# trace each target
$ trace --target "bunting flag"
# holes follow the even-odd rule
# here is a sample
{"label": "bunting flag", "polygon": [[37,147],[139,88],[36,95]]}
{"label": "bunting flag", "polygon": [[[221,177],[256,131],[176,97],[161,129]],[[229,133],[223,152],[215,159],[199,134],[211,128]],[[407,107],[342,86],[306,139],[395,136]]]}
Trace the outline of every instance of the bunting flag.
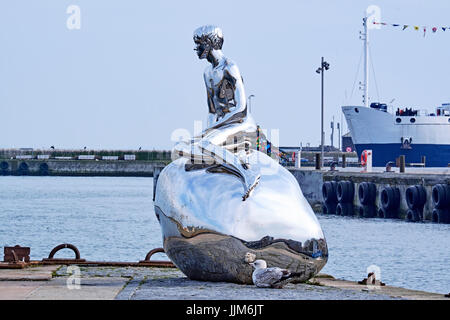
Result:
{"label": "bunting flag", "polygon": [[[438,27],[434,26],[429,28],[427,26],[423,26],[413,25],[412,28],[416,31],[423,30],[423,35],[425,38],[427,31],[427,29],[431,29],[432,33],[438,33],[436,32],[440,29],[444,32],[448,29],[450,29],[450,27]],[[411,25],[402,24],[394,23],[378,22],[374,21],[373,24],[396,27],[402,26],[402,31],[403,31],[411,26]]]}

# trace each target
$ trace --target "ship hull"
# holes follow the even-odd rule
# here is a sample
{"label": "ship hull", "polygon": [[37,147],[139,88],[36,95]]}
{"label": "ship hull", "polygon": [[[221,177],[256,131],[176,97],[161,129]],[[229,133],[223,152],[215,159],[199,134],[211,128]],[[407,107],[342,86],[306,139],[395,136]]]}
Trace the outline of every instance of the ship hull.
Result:
{"label": "ship hull", "polygon": [[[425,157],[425,167],[447,167],[450,162],[450,117],[444,116],[397,116],[390,113],[371,108],[350,106],[344,106],[342,109],[346,119],[354,145],[359,156],[363,150],[372,150],[373,154],[372,165],[378,167],[383,167],[390,161],[395,162],[400,155],[404,155],[406,164],[422,163],[422,157]],[[411,141],[406,146],[403,141]]]}
{"label": "ship hull", "polygon": [[372,162],[373,166],[380,167],[384,166],[391,161],[395,163],[396,159],[401,155],[405,155],[405,162],[410,164],[415,163],[422,163],[422,156],[425,156],[425,163],[426,167],[447,167],[450,161],[450,145],[438,144],[417,144],[413,146],[413,149],[401,149],[402,144],[398,143],[398,144],[392,143],[394,144],[356,144],[355,147],[359,156],[363,150],[372,150],[374,156]]}

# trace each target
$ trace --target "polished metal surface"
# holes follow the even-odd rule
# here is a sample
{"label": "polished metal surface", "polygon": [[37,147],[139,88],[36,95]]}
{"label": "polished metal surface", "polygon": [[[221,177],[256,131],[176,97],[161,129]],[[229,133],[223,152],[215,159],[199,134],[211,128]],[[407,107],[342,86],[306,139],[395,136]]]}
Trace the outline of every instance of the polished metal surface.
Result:
{"label": "polished metal surface", "polygon": [[265,260],[270,267],[288,268],[293,272],[299,273],[297,281],[304,281],[317,274],[327,261],[328,251],[322,230],[312,209],[304,197],[295,178],[275,160],[263,153],[256,150],[256,124],[247,109],[242,77],[235,63],[225,57],[222,52],[223,36],[221,29],[214,26],[203,26],[194,31],[194,40],[199,58],[211,63],[204,73],[209,114],[208,126],[202,134],[189,141],[178,143],[174,149],[175,160],[161,171],[157,182],[155,200],[155,212],[162,229],[164,249],[171,260],[191,279],[214,281],[226,281],[242,283],[252,283],[252,268],[246,262],[246,255],[253,254],[259,259]]}

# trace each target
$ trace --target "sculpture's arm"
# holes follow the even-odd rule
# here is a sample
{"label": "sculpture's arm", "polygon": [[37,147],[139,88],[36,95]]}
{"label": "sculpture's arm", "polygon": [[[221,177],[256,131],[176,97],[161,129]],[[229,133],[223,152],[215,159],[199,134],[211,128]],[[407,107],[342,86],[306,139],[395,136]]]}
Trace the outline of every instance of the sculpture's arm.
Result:
{"label": "sculpture's arm", "polygon": [[230,64],[229,64],[225,71],[227,71],[230,77],[231,76],[233,80],[234,82],[235,80],[235,87],[234,98],[236,106],[232,112],[230,113],[236,113],[244,111],[246,107],[246,99],[244,87],[242,77],[238,68],[236,64],[232,63]]}
{"label": "sculpture's arm", "polygon": [[217,116],[216,115],[216,111],[214,106],[212,94],[211,89],[208,88],[208,85],[207,68],[204,73],[204,79],[207,97],[208,112],[207,125],[208,128],[214,125],[216,121]]}
{"label": "sculpture's arm", "polygon": [[230,112],[228,113],[213,125],[217,126],[224,122],[237,113],[244,111],[246,107],[246,100],[244,87],[242,78],[238,68],[236,64],[231,63],[224,69],[224,74],[230,78],[234,85],[234,96],[235,106],[230,108]]}

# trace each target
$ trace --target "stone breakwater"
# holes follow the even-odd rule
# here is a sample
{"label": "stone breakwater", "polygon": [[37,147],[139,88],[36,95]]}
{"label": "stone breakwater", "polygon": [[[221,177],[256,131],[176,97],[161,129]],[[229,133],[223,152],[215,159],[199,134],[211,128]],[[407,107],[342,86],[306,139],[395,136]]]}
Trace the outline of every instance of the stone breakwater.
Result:
{"label": "stone breakwater", "polygon": [[149,177],[153,177],[154,173],[159,172],[167,163],[163,161],[143,161],[107,160],[39,160],[29,159],[25,160],[19,159],[5,160],[0,161],[0,175],[32,175],[43,176],[47,175],[54,176],[126,176]]}

